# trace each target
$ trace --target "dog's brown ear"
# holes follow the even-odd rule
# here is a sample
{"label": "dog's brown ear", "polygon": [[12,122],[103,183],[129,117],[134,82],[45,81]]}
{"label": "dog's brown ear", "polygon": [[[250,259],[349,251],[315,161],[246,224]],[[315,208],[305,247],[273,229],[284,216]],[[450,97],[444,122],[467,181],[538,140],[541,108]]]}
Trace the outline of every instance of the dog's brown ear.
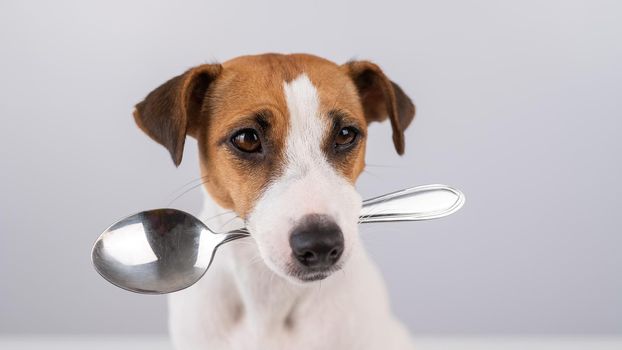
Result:
{"label": "dog's brown ear", "polygon": [[415,114],[415,107],[411,100],[397,84],[388,79],[377,65],[368,61],[352,61],[343,65],[346,71],[354,82],[359,94],[367,122],[382,121],[389,117],[391,122],[393,134],[393,140],[397,153],[402,155],[405,149],[404,132],[413,119]]}
{"label": "dog's brown ear", "polygon": [[141,102],[136,105],[134,113],[134,119],[139,127],[154,140],[168,149],[176,166],[181,163],[186,134],[191,133],[199,117],[209,84],[222,72],[222,66],[218,64],[206,64],[191,69],[182,74],[171,79],[154,90]]}

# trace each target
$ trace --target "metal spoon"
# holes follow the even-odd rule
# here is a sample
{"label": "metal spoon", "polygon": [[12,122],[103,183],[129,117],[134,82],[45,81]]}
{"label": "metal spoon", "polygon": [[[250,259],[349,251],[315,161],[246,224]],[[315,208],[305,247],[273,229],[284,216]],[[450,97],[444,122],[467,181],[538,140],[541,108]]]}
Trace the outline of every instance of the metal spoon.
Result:
{"label": "metal spoon", "polygon": [[[148,294],[166,294],[184,289],[194,284],[202,277],[209,267],[219,246],[228,242],[251,235],[245,228],[225,233],[217,233],[211,230],[193,215],[176,209],[165,208],[144,211],[127,217],[113,224],[100,235],[92,248],[92,262],[99,274],[114,285],[133,292]],[[359,223],[367,223],[393,221],[415,221],[439,218],[452,214],[461,208],[466,198],[460,191],[444,185],[425,185],[399,191],[364,201],[359,219]]]}

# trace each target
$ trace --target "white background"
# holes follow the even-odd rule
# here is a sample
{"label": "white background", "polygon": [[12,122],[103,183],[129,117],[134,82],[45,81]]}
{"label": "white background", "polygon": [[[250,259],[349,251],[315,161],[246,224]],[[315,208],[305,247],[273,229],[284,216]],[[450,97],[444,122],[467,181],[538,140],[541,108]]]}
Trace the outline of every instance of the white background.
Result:
{"label": "white background", "polygon": [[[355,1],[351,2],[247,1],[2,1],[0,5],[0,333],[128,334],[165,332],[165,298],[131,294],[105,283],[90,266],[90,246],[100,232],[119,217],[148,208],[164,206],[198,176],[196,145],[189,139],[181,168],[175,169],[167,152],[136,129],[131,116],[132,107],[160,83],[192,66],[248,54],[268,52],[310,52],[340,63],[353,58],[375,60],[415,101],[419,111],[406,136],[407,148],[404,158],[394,154],[388,124],[371,128],[367,160],[370,165],[358,184],[365,198],[417,184],[446,183],[462,189],[468,197],[464,210],[450,217],[432,222],[365,226],[361,232],[390,287],[395,312],[415,334],[622,334],[622,238],[620,224],[622,125],[622,3],[615,1]],[[196,214],[200,205],[200,191],[194,189],[173,204]]]}

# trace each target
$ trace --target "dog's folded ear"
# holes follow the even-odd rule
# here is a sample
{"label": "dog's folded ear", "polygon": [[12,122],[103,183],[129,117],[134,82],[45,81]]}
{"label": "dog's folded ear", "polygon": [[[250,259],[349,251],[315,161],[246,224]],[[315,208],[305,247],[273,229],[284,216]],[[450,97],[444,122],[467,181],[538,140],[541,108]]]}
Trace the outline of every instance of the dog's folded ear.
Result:
{"label": "dog's folded ear", "polygon": [[377,65],[368,61],[351,61],[342,66],[353,81],[358,91],[361,101],[367,122],[382,121],[388,117],[390,118],[393,134],[393,140],[397,153],[402,155],[405,149],[404,132],[413,119],[415,114],[415,107],[411,100],[397,84],[388,79]]}
{"label": "dog's folded ear", "polygon": [[183,74],[175,77],[166,82],[148,94],[144,100],[136,105],[134,113],[134,119],[139,127],[154,140],[168,149],[176,166],[181,163],[186,134],[193,134],[193,129],[197,124],[209,85],[222,72],[222,66],[218,64],[205,64],[200,66],[190,69]]}

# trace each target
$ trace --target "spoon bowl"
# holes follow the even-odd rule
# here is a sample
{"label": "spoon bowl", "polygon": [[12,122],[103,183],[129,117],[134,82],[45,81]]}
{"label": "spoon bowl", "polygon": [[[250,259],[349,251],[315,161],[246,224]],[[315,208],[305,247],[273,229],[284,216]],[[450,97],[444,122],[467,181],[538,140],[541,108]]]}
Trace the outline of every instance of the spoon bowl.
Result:
{"label": "spoon bowl", "polygon": [[150,294],[163,294],[177,291],[193,284],[201,278],[211,263],[218,246],[228,241],[249,235],[243,231],[227,234],[218,234],[212,231],[197,218],[181,210],[167,208],[144,211],[127,217],[107,228],[93,246],[92,259],[97,271],[107,280],[117,286],[134,292]]}

